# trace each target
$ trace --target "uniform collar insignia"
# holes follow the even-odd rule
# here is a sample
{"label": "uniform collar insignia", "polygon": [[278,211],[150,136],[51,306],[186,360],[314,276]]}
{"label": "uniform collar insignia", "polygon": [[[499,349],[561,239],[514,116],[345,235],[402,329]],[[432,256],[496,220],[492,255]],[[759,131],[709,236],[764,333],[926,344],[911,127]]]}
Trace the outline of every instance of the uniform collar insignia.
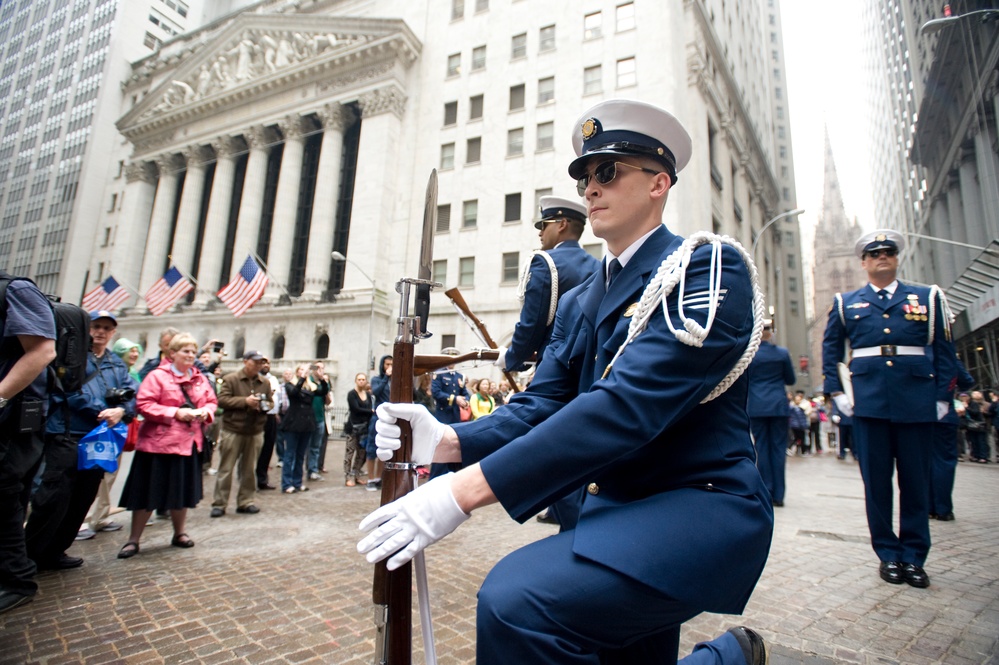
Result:
{"label": "uniform collar insignia", "polygon": [[860,308],[865,308],[870,306],[870,303],[866,302],[858,302],[856,303],[852,303],[846,306],[847,309]]}

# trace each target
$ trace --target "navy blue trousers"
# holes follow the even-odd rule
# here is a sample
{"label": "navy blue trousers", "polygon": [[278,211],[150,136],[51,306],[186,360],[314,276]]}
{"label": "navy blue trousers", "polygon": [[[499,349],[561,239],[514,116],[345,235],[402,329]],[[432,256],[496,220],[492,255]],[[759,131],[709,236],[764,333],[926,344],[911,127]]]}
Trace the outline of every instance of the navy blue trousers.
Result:
{"label": "navy blue trousers", "polygon": [[757,454],[757,467],[766,487],[770,493],[772,501],[783,502],[785,493],[785,475],[786,453],[788,434],[788,419],[785,415],[775,417],[751,417],[751,427]]}
{"label": "navy blue trousers", "polygon": [[[600,564],[578,557],[572,551],[572,530],[527,545],[502,559],[487,576],[478,595],[477,626],[477,665],[633,665],[675,665],[681,624],[700,613],[702,609],[672,598]],[[745,659],[735,638],[727,633],[711,642],[697,645],[691,655],[681,661],[686,665],[745,664]]]}
{"label": "navy blue trousers", "polygon": [[930,486],[929,506],[930,512],[939,515],[946,515],[953,512],[952,493],[958,461],[957,438],[958,424],[937,422],[934,426],[934,437],[932,449],[932,480]]}
{"label": "navy blue trousers", "polygon": [[[864,482],[867,514],[873,548],[881,561],[897,561],[923,566],[930,547],[930,536],[928,519],[931,454],[935,423],[898,423],[887,420],[855,416],[853,428],[859,463]],[[894,474],[897,469],[898,476],[900,525],[897,536],[893,529]]]}

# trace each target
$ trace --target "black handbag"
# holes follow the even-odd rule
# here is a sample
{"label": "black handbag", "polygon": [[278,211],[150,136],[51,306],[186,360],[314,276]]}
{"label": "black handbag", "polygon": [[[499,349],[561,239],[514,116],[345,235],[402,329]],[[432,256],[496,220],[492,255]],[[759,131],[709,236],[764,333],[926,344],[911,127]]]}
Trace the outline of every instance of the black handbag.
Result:
{"label": "black handbag", "polygon": [[346,437],[352,434],[353,430],[353,426],[348,417],[344,422],[343,429],[343,436]]}

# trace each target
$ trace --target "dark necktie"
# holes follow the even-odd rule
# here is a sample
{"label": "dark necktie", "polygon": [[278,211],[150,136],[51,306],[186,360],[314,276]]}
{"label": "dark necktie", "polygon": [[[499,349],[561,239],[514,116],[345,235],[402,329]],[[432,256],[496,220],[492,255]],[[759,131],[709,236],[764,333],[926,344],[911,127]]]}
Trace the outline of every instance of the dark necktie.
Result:
{"label": "dark necktie", "polygon": [[885,289],[881,289],[876,293],[878,293],[880,300],[884,301],[885,300],[890,300],[890,296],[889,292]]}
{"label": "dark necktie", "polygon": [[609,289],[617,274],[622,270],[622,266],[619,260],[615,258],[610,263],[608,267],[608,276],[606,285],[606,289],[610,290]]}

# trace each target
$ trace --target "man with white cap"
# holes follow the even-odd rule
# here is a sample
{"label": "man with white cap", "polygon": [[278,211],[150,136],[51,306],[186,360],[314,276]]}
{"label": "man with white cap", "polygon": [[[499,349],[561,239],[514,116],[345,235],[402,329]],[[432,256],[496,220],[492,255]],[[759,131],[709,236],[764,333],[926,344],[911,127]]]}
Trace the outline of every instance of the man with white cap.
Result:
{"label": "man with white cap", "polygon": [[[744,251],[715,238],[683,240],[661,224],[666,197],[692,154],[690,137],[676,118],[659,107],[635,101],[609,100],[590,108],[572,127],[576,158],[568,170],[587,201],[590,224],[610,252],[602,268],[560,302],[551,341],[529,390],[513,396],[508,405],[484,419],[447,427],[418,405],[387,404],[379,406],[378,453],[399,447],[397,418],[408,420],[413,428],[414,461],[462,462],[462,470],[438,478],[368,516],[360,526],[372,532],[357,545],[371,562],[387,558],[392,569],[457,528],[474,509],[498,502],[521,523],[553,500],[580,487],[587,488],[575,528],[525,546],[502,559],[486,578],[478,595],[477,658],[479,665],[498,663],[676,663],[681,623],[704,611],[741,613],[765,565],[774,524],[770,499],[755,466],[746,405],[748,380],[743,373],[759,340],[763,314]],[[697,647],[684,663],[766,663],[766,648],[760,635],[741,626]]]}
{"label": "man with white cap", "polygon": [[[900,253],[905,247],[905,237],[892,229],[879,229],[859,237],[854,249],[869,277],[869,284],[849,293],[835,294],[823,341],[824,389],[849,416],[852,408],[854,439],[865,490],[867,517],[873,548],[880,560],[879,574],[885,582],[924,588],[931,583],[923,568],[930,546],[928,512],[933,424],[945,417],[950,409],[949,396],[957,379],[957,361],[951,338],[949,312],[939,288],[908,285],[896,280]],[[847,360],[846,344],[852,349],[848,365],[854,403],[848,399],[838,365]],[[893,478],[897,468],[900,518],[898,534],[893,529]]]}
{"label": "man with white cap", "polygon": [[554,196],[543,196],[540,200],[541,219],[535,223],[541,242],[541,250],[534,252],[521,281],[520,298],[523,304],[519,321],[516,325],[509,347],[500,349],[500,354],[495,364],[507,371],[522,371],[525,362],[535,354],[539,363],[551,337],[558,300],[600,268],[600,262],[580,247],[579,240],[584,230],[587,216],[586,209],[580,202]]}

